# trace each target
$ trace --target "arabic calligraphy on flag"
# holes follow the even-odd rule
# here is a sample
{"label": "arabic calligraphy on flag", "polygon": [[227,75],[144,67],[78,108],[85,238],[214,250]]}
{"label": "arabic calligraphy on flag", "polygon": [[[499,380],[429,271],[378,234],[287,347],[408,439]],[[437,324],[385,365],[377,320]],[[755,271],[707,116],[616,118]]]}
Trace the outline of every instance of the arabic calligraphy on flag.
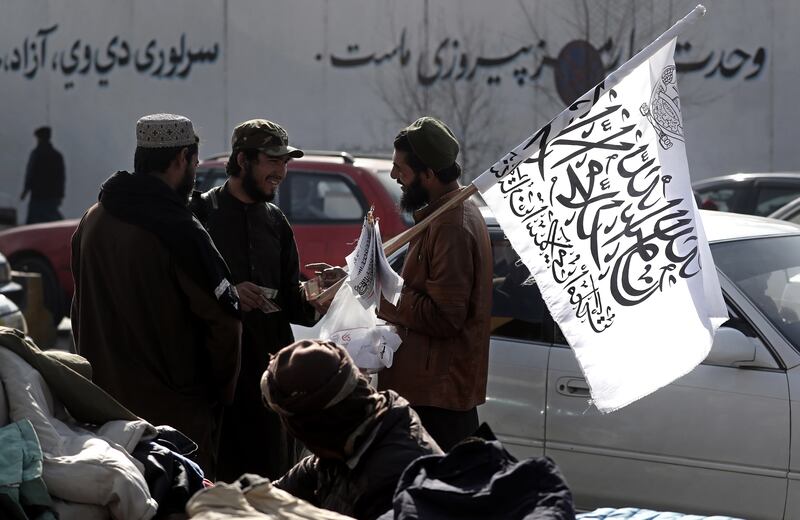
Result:
{"label": "arabic calligraphy on flag", "polygon": [[597,86],[509,154],[474,182],[536,281],[548,308],[572,347],[589,384],[594,403],[600,411],[615,411],[686,374],[707,356],[715,330],[728,318],[717,276],[691,190],[673,54],[675,45],[674,37],[638,66],[623,66],[613,80]]}

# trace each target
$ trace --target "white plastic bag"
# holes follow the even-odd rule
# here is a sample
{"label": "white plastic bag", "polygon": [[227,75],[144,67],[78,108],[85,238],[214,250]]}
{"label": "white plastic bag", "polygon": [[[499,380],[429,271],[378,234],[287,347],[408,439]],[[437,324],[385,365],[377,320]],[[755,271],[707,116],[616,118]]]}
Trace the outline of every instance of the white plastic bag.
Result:
{"label": "white plastic bag", "polygon": [[337,343],[345,347],[359,368],[372,372],[391,366],[394,353],[402,342],[394,327],[376,317],[376,310],[382,296],[393,303],[398,301],[403,281],[391,268],[384,254],[378,223],[368,217],[365,221],[355,250],[347,257],[348,275],[332,302],[326,314],[320,322],[320,337]]}

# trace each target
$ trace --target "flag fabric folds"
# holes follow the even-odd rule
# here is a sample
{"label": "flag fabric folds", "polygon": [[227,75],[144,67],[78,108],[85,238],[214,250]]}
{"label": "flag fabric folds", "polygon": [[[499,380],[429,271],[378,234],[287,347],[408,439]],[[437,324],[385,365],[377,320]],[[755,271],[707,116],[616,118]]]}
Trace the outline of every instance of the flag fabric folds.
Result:
{"label": "flag fabric folds", "polygon": [[534,278],[551,313],[575,353],[589,385],[594,404],[603,412],[611,412],[647,395],[692,370],[708,354],[717,328],[728,318],[717,275],[691,189],[679,95],[673,55],[678,32],[700,14],[695,11],[668,32],[473,181]]}

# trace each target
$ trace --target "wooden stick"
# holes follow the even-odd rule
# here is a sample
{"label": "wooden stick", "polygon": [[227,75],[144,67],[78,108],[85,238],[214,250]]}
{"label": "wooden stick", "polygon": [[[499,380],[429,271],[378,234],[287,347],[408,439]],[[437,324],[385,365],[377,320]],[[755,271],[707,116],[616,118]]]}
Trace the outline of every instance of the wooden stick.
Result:
{"label": "wooden stick", "polygon": [[[456,205],[461,203],[478,192],[477,186],[471,184],[466,187],[462,188],[458,194],[438,208],[422,221],[394,237],[388,241],[383,245],[385,255],[389,256],[401,248],[425,230],[435,218]],[[331,286],[320,293],[316,300],[321,303],[325,303],[333,298],[341,286],[344,282],[344,277]]]}

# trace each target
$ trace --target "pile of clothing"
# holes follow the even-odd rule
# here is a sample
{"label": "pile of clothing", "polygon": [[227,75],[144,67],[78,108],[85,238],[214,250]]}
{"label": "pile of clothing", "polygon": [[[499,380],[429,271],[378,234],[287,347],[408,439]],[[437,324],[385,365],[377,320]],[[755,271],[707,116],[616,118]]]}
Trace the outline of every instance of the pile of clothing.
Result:
{"label": "pile of clothing", "polygon": [[182,514],[189,497],[205,486],[202,470],[186,457],[197,447],[182,434],[168,427],[156,427],[137,417],[91,381],[91,366],[83,357],[59,351],[41,351],[30,339],[17,330],[0,327],[0,517],[12,519],[138,519],[163,518],[175,513]]}

